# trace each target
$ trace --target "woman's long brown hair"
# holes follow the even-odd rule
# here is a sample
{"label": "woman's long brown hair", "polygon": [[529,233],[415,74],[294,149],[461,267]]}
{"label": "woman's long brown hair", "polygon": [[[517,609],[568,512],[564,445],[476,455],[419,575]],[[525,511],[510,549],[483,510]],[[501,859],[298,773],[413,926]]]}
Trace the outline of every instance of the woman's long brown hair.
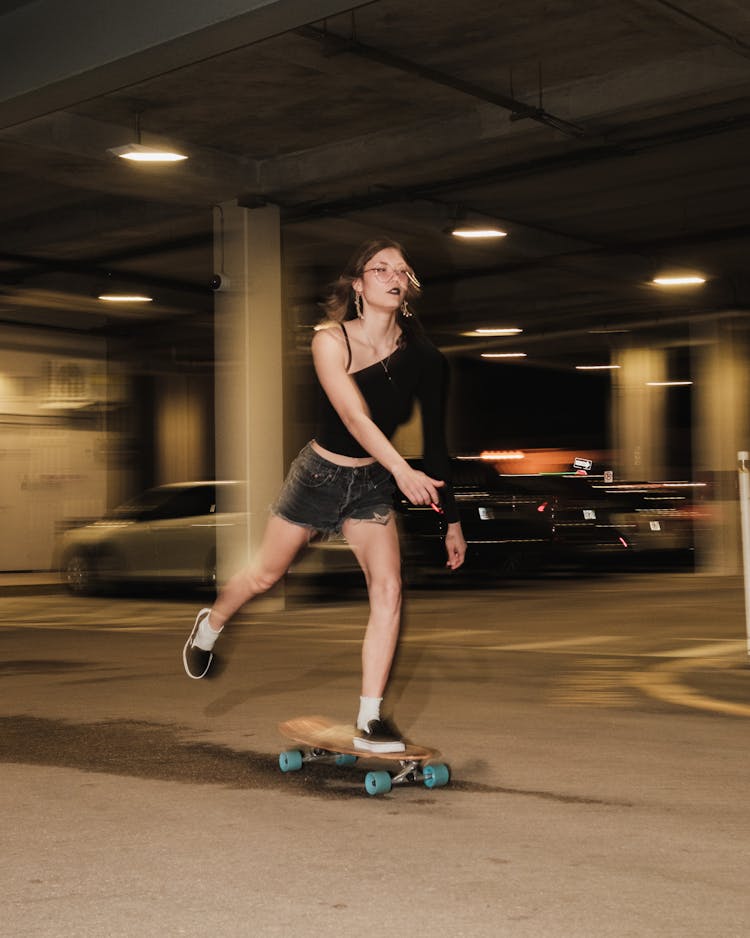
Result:
{"label": "woman's long brown hair", "polygon": [[[379,237],[365,242],[353,253],[343,271],[330,287],[325,300],[321,305],[329,320],[340,322],[357,317],[354,301],[354,293],[352,285],[355,280],[361,278],[370,260],[382,250],[393,249],[399,252],[406,262],[411,267],[405,252],[399,243],[387,237]],[[397,320],[404,331],[413,331],[413,316],[406,317],[400,309]],[[405,299],[407,303],[418,297],[420,290],[409,280]]]}

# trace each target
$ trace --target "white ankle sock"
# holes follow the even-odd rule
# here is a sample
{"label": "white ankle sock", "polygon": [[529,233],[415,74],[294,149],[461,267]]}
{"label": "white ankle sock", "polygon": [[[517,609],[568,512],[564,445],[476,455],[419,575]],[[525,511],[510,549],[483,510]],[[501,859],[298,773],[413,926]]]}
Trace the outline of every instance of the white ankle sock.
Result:
{"label": "white ankle sock", "polygon": [[196,635],[192,644],[204,651],[211,651],[221,631],[216,631],[209,625],[210,614],[207,614],[200,622]]}
{"label": "white ankle sock", "polygon": [[366,730],[369,722],[380,718],[380,707],[383,698],[369,697],[360,696],[360,706],[357,721],[357,728],[361,730]]}

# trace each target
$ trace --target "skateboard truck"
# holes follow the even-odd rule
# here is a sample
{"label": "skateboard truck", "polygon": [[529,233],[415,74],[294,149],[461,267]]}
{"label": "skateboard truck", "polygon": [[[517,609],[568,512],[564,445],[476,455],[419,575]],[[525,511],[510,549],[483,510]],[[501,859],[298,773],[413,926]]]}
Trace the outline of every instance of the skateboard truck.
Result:
{"label": "skateboard truck", "polygon": [[[449,767],[441,763],[432,763],[424,764],[418,759],[398,759],[399,770],[392,774],[386,770],[370,771],[365,775],[365,790],[371,795],[387,794],[394,786],[423,782],[427,788],[443,787],[448,784],[450,777]],[[312,747],[306,750],[288,750],[280,754],[279,763],[282,772],[299,771],[305,763],[332,760],[337,766],[348,767],[355,765],[358,761],[358,756],[348,753],[342,753],[317,747]],[[372,754],[368,753],[366,758],[373,758]]]}

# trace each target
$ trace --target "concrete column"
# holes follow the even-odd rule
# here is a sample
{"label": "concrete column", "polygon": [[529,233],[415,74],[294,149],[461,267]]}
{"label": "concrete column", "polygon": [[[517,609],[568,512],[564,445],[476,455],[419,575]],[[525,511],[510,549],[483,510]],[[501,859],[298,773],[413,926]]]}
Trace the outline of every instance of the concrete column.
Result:
{"label": "concrete column", "polygon": [[[242,505],[223,506],[240,512],[245,521],[236,526],[217,529],[217,575],[220,583],[250,561],[260,545],[269,511],[283,479],[284,460],[283,379],[280,236],[279,211],[274,205],[255,209],[240,208],[236,202],[226,202],[214,209],[214,266],[224,282],[215,297],[216,449],[217,478],[242,481]],[[280,586],[255,603],[255,608],[283,608],[283,590]]]}
{"label": "concrete column", "polygon": [[694,416],[693,431],[695,478],[706,482],[708,486],[703,512],[696,529],[697,566],[700,571],[713,574],[736,574],[741,572],[741,543],[738,495],[737,452],[750,449],[750,415],[748,401],[750,382],[748,378],[748,345],[745,331],[737,331],[732,321],[721,321],[696,327],[693,331]]}
{"label": "concrete column", "polygon": [[663,349],[644,347],[631,347],[620,350],[615,361],[621,367],[615,372],[612,402],[613,439],[618,478],[644,480],[663,478],[665,463],[666,419],[665,388],[652,386],[648,383],[666,380],[666,355]]}

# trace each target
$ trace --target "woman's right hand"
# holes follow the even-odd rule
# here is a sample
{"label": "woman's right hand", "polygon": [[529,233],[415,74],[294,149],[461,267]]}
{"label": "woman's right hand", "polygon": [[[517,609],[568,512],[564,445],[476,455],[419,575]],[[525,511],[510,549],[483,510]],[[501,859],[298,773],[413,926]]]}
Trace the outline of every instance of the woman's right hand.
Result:
{"label": "woman's right hand", "polygon": [[419,505],[437,505],[439,501],[439,489],[445,485],[443,481],[433,479],[423,472],[406,465],[392,472],[394,480],[399,489],[412,504]]}

